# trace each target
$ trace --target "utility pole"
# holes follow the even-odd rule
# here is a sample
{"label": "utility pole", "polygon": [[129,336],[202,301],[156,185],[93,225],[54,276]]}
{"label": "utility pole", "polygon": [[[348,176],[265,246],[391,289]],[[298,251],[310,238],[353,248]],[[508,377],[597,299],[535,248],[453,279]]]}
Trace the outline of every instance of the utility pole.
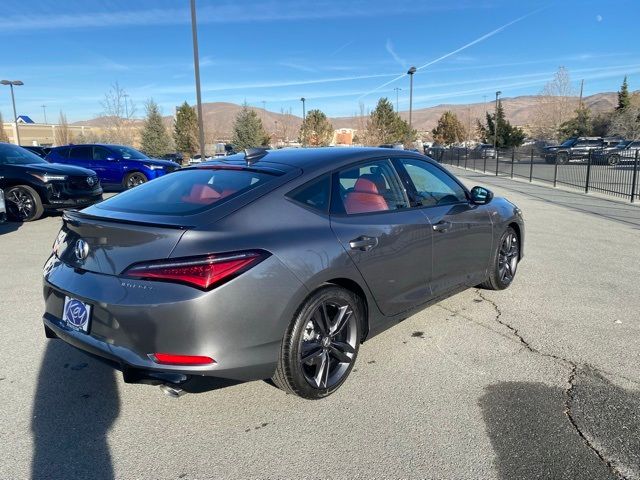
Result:
{"label": "utility pole", "polygon": [[302,123],[302,146],[306,145],[305,144],[305,131],[304,131],[306,115],[306,107],[305,103],[306,101],[305,97],[301,97],[302,106],[303,110]]}
{"label": "utility pole", "polygon": [[397,87],[394,88],[394,89],[396,93],[396,113],[399,113],[399,104],[398,100],[399,96],[398,97],[398,92],[402,90],[401,88]]}
{"label": "utility pole", "polygon": [[202,160],[206,159],[205,152],[205,147],[202,106],[200,81],[199,58],[198,47],[197,28],[196,9],[195,0],[190,0],[192,34],[193,45],[194,63],[196,90],[197,109],[198,117],[199,131],[200,151]]}
{"label": "utility pole", "polygon": [[582,79],[581,82],[580,90],[579,103],[579,108],[582,108],[583,95],[584,79]]}
{"label": "utility pole", "polygon": [[123,96],[125,104],[125,119],[127,120],[129,119],[128,104],[128,99],[129,95],[125,93],[124,92]]}
{"label": "utility pole", "polygon": [[46,105],[42,104],[44,105],[41,105],[41,106],[43,110],[44,120],[44,124],[45,124],[49,123],[47,122],[46,111]]}
{"label": "utility pole", "polygon": [[267,111],[266,110],[266,101],[263,100],[262,102],[263,108],[263,110]]}

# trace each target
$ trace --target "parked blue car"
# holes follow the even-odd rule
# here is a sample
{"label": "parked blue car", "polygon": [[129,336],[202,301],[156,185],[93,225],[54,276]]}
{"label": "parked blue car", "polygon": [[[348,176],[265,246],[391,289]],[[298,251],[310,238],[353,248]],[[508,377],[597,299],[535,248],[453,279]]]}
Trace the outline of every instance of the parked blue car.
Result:
{"label": "parked blue car", "polygon": [[157,178],[178,169],[179,165],[171,161],[148,158],[145,154],[127,146],[100,144],[82,145],[72,145],[53,148],[46,157],[48,162],[75,165],[95,171],[104,188],[129,189],[153,179]]}

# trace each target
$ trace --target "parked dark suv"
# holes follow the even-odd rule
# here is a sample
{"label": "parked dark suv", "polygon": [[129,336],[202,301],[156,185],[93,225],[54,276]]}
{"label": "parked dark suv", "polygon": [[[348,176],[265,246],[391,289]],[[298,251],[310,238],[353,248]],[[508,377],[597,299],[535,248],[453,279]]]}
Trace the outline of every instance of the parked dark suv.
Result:
{"label": "parked dark suv", "polygon": [[596,157],[598,163],[605,163],[614,166],[620,163],[624,163],[635,162],[636,156],[640,150],[640,141],[623,140],[614,146],[606,148],[599,152]]}
{"label": "parked dark suv", "polygon": [[547,163],[567,164],[571,161],[583,161],[587,159],[591,152],[597,152],[604,148],[617,144],[621,140],[618,138],[587,137],[574,137],[564,141],[561,145],[548,146],[543,148],[542,156]]}
{"label": "parked dark suv", "polygon": [[10,218],[19,221],[31,221],[40,218],[46,210],[55,210],[74,207],[85,207],[101,200],[103,191],[98,178],[94,172],[87,169],[65,165],[52,164],[31,152],[16,145],[0,143],[0,187],[4,192],[7,212]]}
{"label": "parked dark suv", "polygon": [[175,162],[150,158],[141,152],[127,146],[117,145],[97,144],[93,145],[73,145],[53,148],[46,158],[50,162],[76,165],[94,170],[100,179],[105,188],[128,189],[136,186],[174,171],[180,167]]}

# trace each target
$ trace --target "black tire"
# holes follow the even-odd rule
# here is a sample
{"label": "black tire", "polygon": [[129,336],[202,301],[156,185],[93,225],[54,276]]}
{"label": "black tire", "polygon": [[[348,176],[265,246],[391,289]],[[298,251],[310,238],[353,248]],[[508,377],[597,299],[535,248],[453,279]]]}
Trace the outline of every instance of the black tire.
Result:
{"label": "black tire", "polygon": [[561,152],[556,155],[556,163],[560,165],[563,165],[568,163],[569,159],[569,155],[565,152]]}
{"label": "black tire", "polygon": [[294,317],[285,335],[276,371],[271,380],[285,392],[294,394],[306,399],[321,399],[335,392],[345,381],[354,365],[359,348],[364,311],[362,300],[352,292],[340,287],[329,285],[317,290],[307,298]]}
{"label": "black tire", "polygon": [[510,286],[515,277],[520,256],[520,240],[516,232],[512,227],[508,227],[500,238],[498,245],[493,254],[492,259],[491,268],[488,279],[480,285],[480,288],[495,290],[503,290]]}
{"label": "black tire", "polygon": [[126,190],[130,189],[147,182],[148,178],[141,172],[131,172],[126,175],[124,179],[123,185]]}
{"label": "black tire", "polygon": [[44,214],[44,208],[39,194],[31,187],[27,185],[18,185],[5,190],[5,200],[8,216],[13,220],[21,222],[30,222],[38,219]]}
{"label": "black tire", "polygon": [[608,155],[607,161],[608,165],[613,166],[618,165],[620,162],[620,156],[616,154],[614,154],[609,156]]}

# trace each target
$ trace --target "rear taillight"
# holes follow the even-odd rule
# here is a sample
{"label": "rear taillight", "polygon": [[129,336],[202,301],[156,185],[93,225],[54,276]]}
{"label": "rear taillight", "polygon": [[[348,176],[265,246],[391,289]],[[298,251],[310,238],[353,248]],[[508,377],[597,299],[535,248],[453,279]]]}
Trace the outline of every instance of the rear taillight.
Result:
{"label": "rear taillight", "polygon": [[189,365],[193,366],[200,365],[207,365],[215,363],[215,360],[210,357],[205,356],[185,355],[166,353],[155,353],[149,356],[157,363],[171,365]]}
{"label": "rear taillight", "polygon": [[224,254],[214,254],[203,256],[172,259],[134,264],[125,271],[123,275],[140,279],[172,282],[185,284],[205,290],[209,290],[228,281],[256,265],[270,255],[263,251],[247,251]]}

